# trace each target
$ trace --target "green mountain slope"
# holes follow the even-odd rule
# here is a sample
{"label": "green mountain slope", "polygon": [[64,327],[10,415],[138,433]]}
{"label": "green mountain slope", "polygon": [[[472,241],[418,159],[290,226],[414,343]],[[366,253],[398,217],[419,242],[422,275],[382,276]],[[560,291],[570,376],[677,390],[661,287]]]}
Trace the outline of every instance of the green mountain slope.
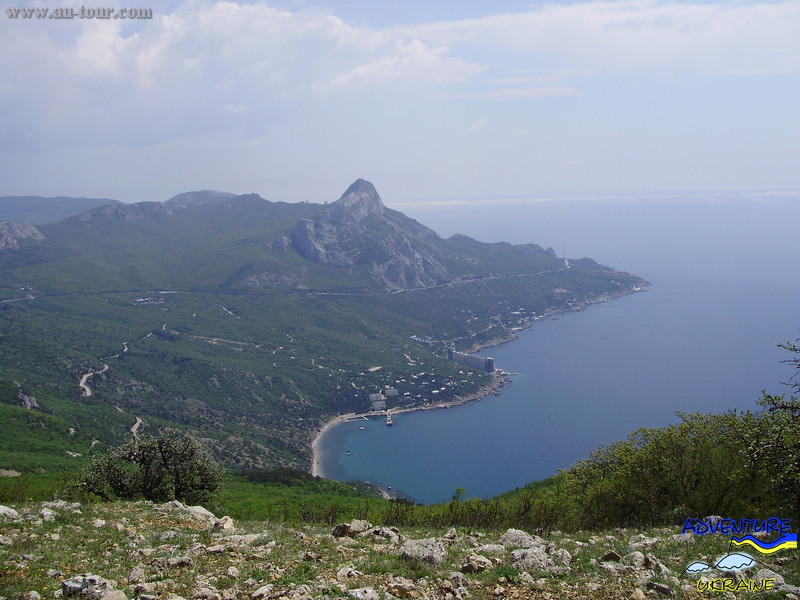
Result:
{"label": "green mountain slope", "polygon": [[[415,406],[467,397],[498,383],[498,375],[471,370],[446,360],[447,347],[466,349],[511,338],[513,330],[541,316],[628,293],[644,283],[637,277],[605,268],[590,260],[566,261],[535,245],[485,244],[460,235],[445,241],[428,228],[384,206],[373,185],[359,179],[336,202],[323,204],[270,202],[254,194],[237,196],[216,192],[190,192],[164,203],[112,204],[37,229],[42,235],[18,240],[17,248],[0,251],[0,380],[16,381],[39,405],[74,431],[50,446],[59,465],[94,447],[118,442],[135,426],[151,432],[172,428],[186,430],[206,442],[223,462],[240,467],[309,466],[311,434],[324,419],[343,413],[370,410],[369,395],[393,386],[399,394],[387,399],[389,406]],[[0,434],[0,468],[29,468],[13,454],[6,428]],[[430,393],[434,380],[440,394]]]}

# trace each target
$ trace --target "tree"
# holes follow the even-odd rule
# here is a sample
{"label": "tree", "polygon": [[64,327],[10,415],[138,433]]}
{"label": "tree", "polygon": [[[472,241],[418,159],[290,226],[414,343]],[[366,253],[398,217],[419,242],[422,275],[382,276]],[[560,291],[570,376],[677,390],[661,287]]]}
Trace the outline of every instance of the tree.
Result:
{"label": "tree", "polygon": [[[764,408],[758,417],[750,420],[749,426],[744,433],[748,443],[746,458],[750,466],[758,469],[766,475],[770,484],[769,493],[778,500],[778,509],[790,511],[788,516],[800,521],[800,401],[796,395],[773,395],[763,392],[762,398],[757,403]],[[786,383],[795,393],[800,392],[800,355],[800,346],[795,342],[787,342],[778,346],[796,355],[784,361],[798,369]]]}
{"label": "tree", "polygon": [[205,449],[194,439],[185,434],[154,436],[146,435],[130,437],[122,446],[95,457],[87,464],[76,482],[78,488],[96,494],[105,500],[142,498],[155,502],[162,502],[175,499],[192,504],[205,502],[219,488],[222,473],[220,468],[210,457]]}

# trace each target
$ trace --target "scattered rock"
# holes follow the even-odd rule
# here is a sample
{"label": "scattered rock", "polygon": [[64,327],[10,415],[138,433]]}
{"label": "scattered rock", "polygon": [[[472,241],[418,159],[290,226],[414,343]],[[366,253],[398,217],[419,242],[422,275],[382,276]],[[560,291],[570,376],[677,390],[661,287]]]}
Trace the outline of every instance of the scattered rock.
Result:
{"label": "scattered rock", "polygon": [[651,548],[659,544],[663,541],[661,538],[649,538],[643,535],[644,534],[640,534],[632,537],[629,541],[631,550],[636,551]]}
{"label": "scattered rock", "polygon": [[468,588],[470,584],[470,580],[463,574],[459,572],[452,572],[448,578],[452,585],[458,588]]}
{"label": "scattered rock", "polygon": [[214,522],[214,528],[220,530],[232,533],[235,531],[235,526],[234,522],[232,518],[228,516],[224,516]]}
{"label": "scattered rock", "polygon": [[389,582],[387,586],[388,591],[393,595],[400,598],[419,598],[423,595],[413,582],[402,577],[396,577]]}
{"label": "scattered rock", "polygon": [[336,576],[339,583],[344,583],[351,577],[357,576],[358,572],[353,569],[353,568],[349,566],[345,566],[338,571]]}
{"label": "scattered rock", "polygon": [[372,587],[366,587],[357,589],[347,590],[345,593],[347,597],[356,599],[357,600],[381,600],[378,594]]}
{"label": "scattered rock", "polygon": [[364,520],[355,519],[349,523],[343,523],[336,525],[332,531],[332,535],[336,538],[349,537],[360,534],[364,534],[373,528],[372,524]]}
{"label": "scattered rock", "polygon": [[662,596],[675,596],[675,591],[667,585],[660,583],[651,581],[647,581],[646,588],[653,591]]}
{"label": "scattered rock", "polygon": [[785,579],[779,574],[769,569],[763,568],[756,572],[754,579],[759,582],[760,582],[764,579],[774,578],[774,588],[779,589],[785,585]]}
{"label": "scattered rock", "polygon": [[607,561],[617,562],[621,561],[621,556],[615,551],[612,550],[607,552],[600,558],[600,562],[609,562]]}
{"label": "scattered rock", "polygon": [[260,600],[268,597],[272,592],[274,587],[272,584],[268,584],[260,587],[251,594],[251,598],[254,600]]}
{"label": "scattered rock", "polygon": [[635,551],[623,557],[622,562],[626,565],[628,565],[638,569],[642,569],[645,568],[646,559],[644,555],[640,551]]}
{"label": "scattered rock", "polygon": [[477,553],[484,554],[504,554],[506,551],[505,547],[499,544],[485,544],[480,546],[475,549]]}
{"label": "scattered rock", "polygon": [[355,519],[349,523],[349,529],[351,534],[358,534],[366,531],[372,529],[373,525],[367,521],[363,520]]}
{"label": "scattered rock", "polygon": [[481,555],[475,554],[471,554],[466,561],[461,567],[461,573],[480,573],[492,568],[493,564],[491,560]]}
{"label": "scattered rock", "polygon": [[132,584],[136,584],[141,582],[144,577],[144,569],[143,565],[137,565],[131,572],[128,577],[128,582]]}
{"label": "scattered rock", "polygon": [[56,514],[53,510],[45,507],[41,509],[40,514],[45,522],[54,522]]}
{"label": "scattered rock", "polygon": [[403,545],[403,558],[412,558],[437,565],[442,563],[447,555],[447,551],[443,544],[434,538],[427,538],[416,540],[406,540]]}
{"label": "scattered rock", "polygon": [[193,566],[193,558],[186,556],[182,556],[180,557],[172,557],[166,560],[169,567]]}
{"label": "scattered rock", "polygon": [[525,570],[546,571],[555,566],[553,562],[542,547],[532,547],[516,550],[512,552],[512,565],[516,568]]}
{"label": "scattered rock", "polygon": [[536,547],[540,547],[544,548],[546,545],[545,541],[537,536],[533,536],[524,531],[515,529],[508,529],[501,538],[501,542],[506,549],[518,548],[525,549]]}
{"label": "scattered rock", "polygon": [[100,600],[128,600],[126,594],[119,590],[114,590],[107,593],[102,596]]}
{"label": "scattered rock", "polygon": [[566,549],[553,547],[553,548],[548,547],[548,553],[555,564],[559,564],[563,566],[569,566],[572,561],[572,557]]}
{"label": "scattered rock", "polygon": [[399,532],[399,530],[395,527],[377,527],[363,532],[358,535],[359,538],[374,537],[381,538],[389,540],[393,544],[398,545],[405,539]]}
{"label": "scattered rock", "polygon": [[636,588],[630,597],[630,600],[645,600],[646,596],[643,590]]}
{"label": "scattered rock", "polygon": [[64,597],[76,596],[77,595],[85,596],[90,600],[100,600],[106,594],[113,591],[116,586],[116,582],[88,573],[62,581],[62,593]]}

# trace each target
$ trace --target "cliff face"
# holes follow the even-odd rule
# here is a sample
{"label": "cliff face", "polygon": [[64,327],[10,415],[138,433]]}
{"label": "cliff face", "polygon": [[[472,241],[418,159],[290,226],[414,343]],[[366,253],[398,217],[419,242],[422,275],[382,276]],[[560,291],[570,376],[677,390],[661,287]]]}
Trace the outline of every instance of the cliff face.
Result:
{"label": "cliff face", "polygon": [[385,211],[379,195],[373,184],[363,179],[357,179],[344,193],[340,199],[328,207],[325,212],[325,218],[331,223],[339,225],[354,224],[360,223],[370,215],[383,216]]}
{"label": "cliff face", "polygon": [[0,221],[0,251],[5,250],[13,250],[19,248],[19,241],[25,239],[42,240],[46,237],[37,229],[28,223],[10,222]]}
{"label": "cliff face", "polygon": [[385,208],[373,184],[360,178],[348,188],[339,200],[330,205],[317,218],[299,220],[292,232],[292,245],[302,256],[317,263],[362,271],[374,277],[392,289],[417,288],[433,284],[447,277],[445,270],[436,258],[436,251],[428,245],[426,239],[435,238],[435,233],[417,224],[410,226]]}

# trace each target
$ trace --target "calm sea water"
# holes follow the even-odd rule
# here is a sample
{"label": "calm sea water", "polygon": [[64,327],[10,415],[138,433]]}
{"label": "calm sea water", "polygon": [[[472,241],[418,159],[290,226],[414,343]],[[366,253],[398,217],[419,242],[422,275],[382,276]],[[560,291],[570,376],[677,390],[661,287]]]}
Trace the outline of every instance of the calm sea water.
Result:
{"label": "calm sea water", "polygon": [[449,500],[457,486],[466,489],[466,496],[489,497],[552,475],[603,444],[622,439],[635,428],[660,426],[676,421],[675,411],[698,412],[753,409],[762,389],[779,394],[789,389],[779,383],[792,375],[776,343],[800,337],[800,198],[784,198],[690,200],[511,202],[502,205],[426,206],[395,207],[446,236],[459,231],[483,241],[534,242],[574,258],[589,256],[607,265],[640,275],[653,283],[646,291],[535,324],[515,341],[486,351],[501,369],[519,373],[501,394],[463,407],[398,415],[391,429],[378,420],[337,425],[320,442],[323,475],[337,480],[364,480],[391,487],[423,503]]}

